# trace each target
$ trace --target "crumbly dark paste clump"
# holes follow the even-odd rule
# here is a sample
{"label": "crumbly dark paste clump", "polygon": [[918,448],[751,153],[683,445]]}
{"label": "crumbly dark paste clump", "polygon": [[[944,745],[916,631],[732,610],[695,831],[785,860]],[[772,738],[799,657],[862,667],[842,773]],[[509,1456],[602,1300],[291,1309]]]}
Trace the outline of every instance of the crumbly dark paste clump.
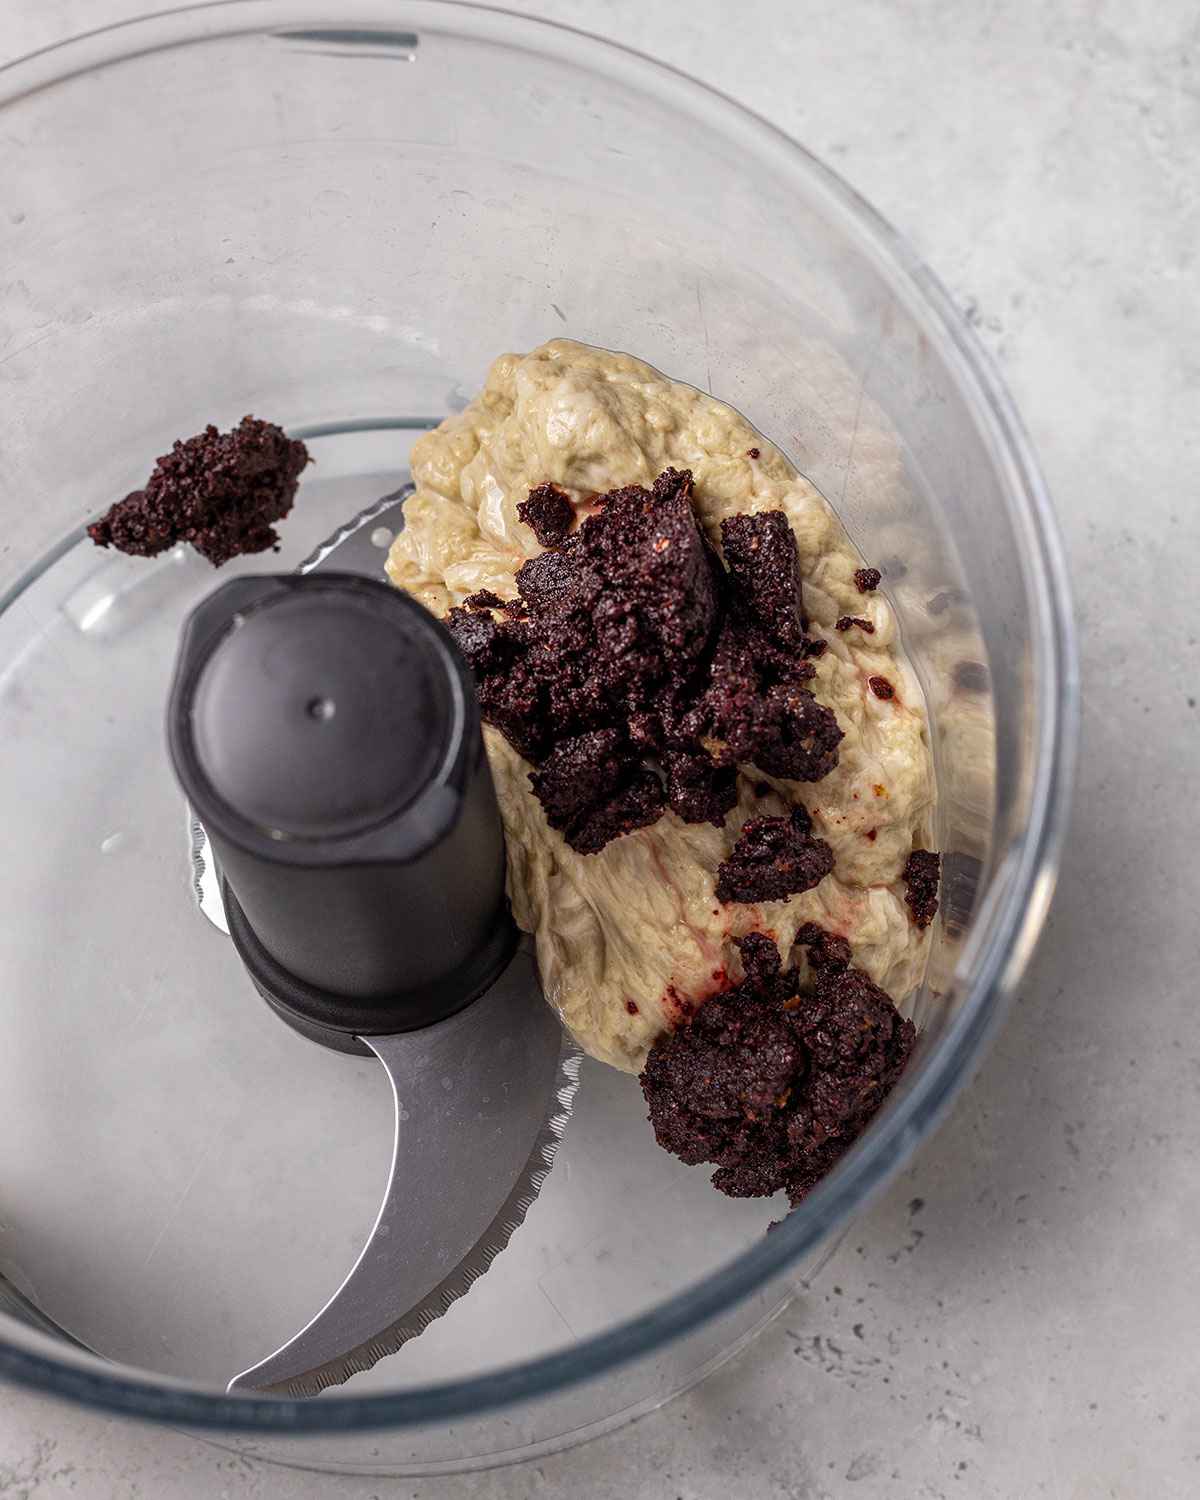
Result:
{"label": "crumbly dark paste clump", "polygon": [[803,644],[801,583],[796,540],[784,511],[758,513],[734,515],[721,523],[721,536],[724,558],[744,612],[778,649],[799,650]]}
{"label": "crumbly dark paste clump", "polygon": [[911,910],[914,922],[920,930],[929,926],[938,910],[938,893],[940,878],[940,856],[930,851],[918,849],[910,853],[903,871],[903,878],[906,888],[905,899]]}
{"label": "crumbly dark paste clump", "polygon": [[915,1029],[865,973],[852,967],[847,943],[811,923],[802,928],[796,940],[808,948],[808,976],[802,988],[798,969],[783,970],[775,941],[760,933],[737,940],[746,974],[742,982],[707,1000],[690,1023],[657,1039],[640,1079],[658,1144],[688,1164],[714,1163],[713,1186],[734,1197],[768,1196],[782,1189],[796,1206],[862,1132],[902,1072],[915,1041]]}
{"label": "crumbly dark paste clump", "polygon": [[879,569],[873,568],[860,568],[855,571],[854,576],[855,582],[859,592],[864,594],[876,590],[881,582],[882,575]]}
{"label": "crumbly dark paste clump", "polygon": [[517,505],[518,518],[532,529],[540,545],[544,547],[556,546],[564,540],[573,525],[574,511],[568,495],[558,486],[552,483],[545,483],[530,491],[528,498]]}
{"label": "crumbly dark paste clump", "polygon": [[560,740],[529,779],[545,810],[550,826],[562,832],[574,848],[583,853],[596,852],[615,837],[656,822],[666,804],[662,782],[629,750],[618,729],[607,728]]}
{"label": "crumbly dark paste clump", "polygon": [[744,826],[729,858],[720,864],[717,873],[716,896],[723,903],[780,900],[812,888],[833,869],[833,851],[826,841],[812,837],[811,817],[803,806],[796,806],[788,817],[762,817],[749,820]]}
{"label": "crumbly dark paste clump", "polygon": [[517,573],[518,598],[504,602],[484,591],[449,612],[447,625],[475,674],[482,714],[535,769],[530,781],[552,825],[579,853],[595,853],[613,838],[653,822],[667,806],[686,822],[721,825],[737,799],[737,766],[752,763],[773,776],[814,781],[834,768],[842,733],[831,710],[818,703],[806,685],[814,675],[803,625],[799,559],[794,536],[782,511],[732,517],[721,526],[726,568],[696,522],[690,472],[667,469],[648,490],[635,484],[599,496],[578,528],[568,498],[553,485],[539,485],[517,509],[541,541],[557,538]]}
{"label": "crumbly dark paste clump", "polygon": [[211,424],[198,436],[175,442],[171,452],[160,457],[144,489],[130,493],[87,529],[94,542],[136,556],[154,556],[184,540],[217,567],[238,555],[261,552],[278,545],[274,524],[290,512],[302,470],[310,460],[304,443],[288,439],[279,426],[246,415],[239,426],[224,434]]}

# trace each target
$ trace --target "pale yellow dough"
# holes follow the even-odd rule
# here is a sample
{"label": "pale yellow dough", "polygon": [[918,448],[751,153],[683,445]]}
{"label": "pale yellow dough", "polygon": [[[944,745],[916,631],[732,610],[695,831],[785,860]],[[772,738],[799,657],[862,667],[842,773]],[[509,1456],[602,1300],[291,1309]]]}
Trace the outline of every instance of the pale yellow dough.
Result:
{"label": "pale yellow dough", "polygon": [[[880,593],[861,595],[852,576],[863,563],[828,504],[771,443],[727,405],[632,358],[558,338],[527,354],[498,357],[478,398],[413,445],[415,491],[386,564],[390,578],[440,615],[478,588],[514,596],[516,570],[541,548],[515,511],[531,487],[548,480],[565,487],[581,509],[596,492],[636,482],[648,485],[668,465],[693,471],[697,514],[715,544],[722,519],[740,512],[784,509],[798,541],[810,630],[830,641],[811,688],[833,710],[844,733],[837,769],[817,784],[775,782],[765,801],[752,795],[753,778],[742,778],[740,802],[722,829],[685,824],[669,811],[654,826],[613,841],[599,855],[576,855],[548,825],[528,783],[528,766],[495,730],[485,732],[507,834],[509,891],[518,924],[535,935],[545,993],[587,1053],[627,1071],[639,1070],[651,1041],[681,1015],[673,996],[700,1000],[741,969],[731,938],[755,928],[772,932],[786,957],[800,923],[812,920],[850,939],[856,962],[901,1003],[921,980],[929,940],[911,922],[900,877],[908,852],[929,844],[934,788],[921,691],[898,646],[893,613]],[[746,818],[802,800],[835,853],[835,870],[814,889],[785,901],[721,907],[714,898],[715,872]],[[867,686],[872,675],[885,676],[897,690],[893,701],[881,701]],[[870,619],[876,633],[833,629],[845,614]]]}

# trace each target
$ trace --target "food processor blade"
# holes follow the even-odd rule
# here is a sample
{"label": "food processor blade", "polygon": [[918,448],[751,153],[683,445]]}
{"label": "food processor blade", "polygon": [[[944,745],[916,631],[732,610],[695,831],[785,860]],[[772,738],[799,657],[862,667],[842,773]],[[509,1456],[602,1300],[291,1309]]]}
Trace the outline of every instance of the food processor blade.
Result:
{"label": "food processor blade", "polygon": [[[321,545],[294,575],[241,580],[218,591],[193,616],[185,632],[169,718],[173,760],[188,797],[193,883],[202,913],[232,939],[264,999],[297,1031],[339,1050],[375,1053],[389,1076],[395,1112],[391,1169],[371,1235],[348,1275],[323,1309],[282,1348],[229,1381],[229,1388],[307,1397],[367,1369],[423,1331],[471,1287],[522,1223],[554,1158],[578,1082],[582,1057],[541,995],[531,942],[518,943],[503,902],[503,840],[468,676],[443,631],[420,607],[382,585],[381,541],[401,528],[408,487],[371,505]],[[303,811],[321,819],[365,773],[378,798],[358,833],[278,833],[253,799],[272,792],[288,755],[294,778],[309,778]],[[414,745],[443,733],[459,748],[448,781],[432,780]],[[344,738],[312,730],[312,702],[332,705],[316,722],[359,725]],[[458,683],[449,708],[438,709],[437,672]],[[408,811],[381,813],[410,787],[419,798]],[[298,623],[270,626],[271,613],[282,610]],[[253,617],[272,635],[255,645]],[[257,769],[265,747],[271,752],[265,781]],[[219,787],[199,765],[209,755]],[[210,668],[223,649],[231,667]],[[402,666],[414,653],[426,667]]]}
{"label": "food processor blade", "polygon": [[422,1332],[482,1275],[522,1222],[555,1156],[577,1084],[582,1057],[541,997],[532,952],[523,944],[500,979],[480,1000],[446,1020],[418,1031],[364,1039],[382,1062],[392,1086],[395,1110],[394,1150],[386,1192],[370,1238],[343,1284],[316,1317],[287,1344],[231,1381],[229,1391],[254,1390],[305,1397],[366,1370]]}

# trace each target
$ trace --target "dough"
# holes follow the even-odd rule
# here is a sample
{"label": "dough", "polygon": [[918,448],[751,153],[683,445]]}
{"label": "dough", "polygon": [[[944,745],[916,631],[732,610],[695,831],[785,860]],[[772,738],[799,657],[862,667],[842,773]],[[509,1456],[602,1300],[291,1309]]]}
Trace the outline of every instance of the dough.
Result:
{"label": "dough", "polygon": [[[930,847],[934,786],[922,694],[899,646],[893,613],[880,593],[860,594],[853,574],[864,564],[827,502],[776,448],[731,407],[630,357],[558,338],[523,356],[508,353],[495,360],[480,396],[413,445],[414,492],[387,562],[388,576],[439,615],[481,588],[512,598],[517,568],[542,549],[515,510],[534,485],[553,480],[583,512],[596,494],[632,482],[648,486],[666,466],[692,470],[699,521],[717,546],[721,519],[740,513],[783,509],[797,537],[810,633],[829,641],[810,688],[834,712],[844,733],[838,767],[819,783],[790,783],[750,774],[739,776],[740,799],[723,828],[685,824],[669,811],[652,827],[616,839],[596,855],[576,855],[548,825],[528,782],[528,765],[489,727],[484,734],[507,832],[509,892],[517,922],[534,935],[545,993],[587,1053],[627,1071],[639,1071],[653,1039],[742,972],[731,938],[754,929],[772,933],[786,959],[799,924],[811,920],[849,939],[855,960],[899,1005],[918,986],[926,963],[929,934],[918,931],[905,904],[900,872],[912,847]],[[714,898],[715,873],[748,816],[782,812],[800,800],[835,853],[834,870],[813,889],[784,901],[722,906]],[[887,678],[895,697],[880,699],[868,684],[871,677]],[[835,627],[846,616],[869,621],[875,632]]]}

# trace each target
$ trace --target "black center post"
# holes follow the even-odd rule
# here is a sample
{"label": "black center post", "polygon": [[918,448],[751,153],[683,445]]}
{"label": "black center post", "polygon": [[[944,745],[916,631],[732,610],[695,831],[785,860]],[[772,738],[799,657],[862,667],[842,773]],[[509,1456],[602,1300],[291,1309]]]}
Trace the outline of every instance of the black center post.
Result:
{"label": "black center post", "polygon": [[395,588],[355,574],[323,573],[239,578],[219,588],[193,612],[185,626],[168,709],[168,741],[176,773],[216,856],[233,941],[261,994],[288,1023],[308,1037],[344,1051],[368,1052],[357,1038],[413,1030],[449,1016],[485,991],[510,959],[517,938],[505,901],[503,831],[481,735],[478,708],[469,671],[445,629],[428,611]]}

